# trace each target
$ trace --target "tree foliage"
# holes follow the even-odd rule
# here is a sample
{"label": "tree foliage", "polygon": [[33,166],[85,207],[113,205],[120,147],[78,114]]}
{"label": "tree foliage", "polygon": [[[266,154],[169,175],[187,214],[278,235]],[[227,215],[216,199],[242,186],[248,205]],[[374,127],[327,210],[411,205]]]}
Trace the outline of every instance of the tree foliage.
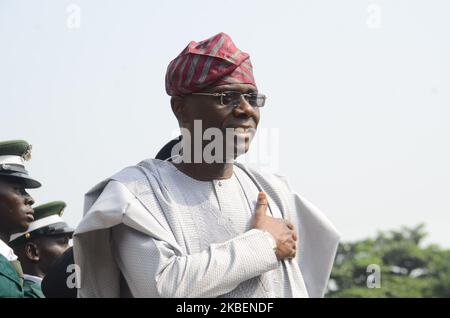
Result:
{"label": "tree foliage", "polygon": [[[413,228],[403,227],[399,230],[395,230],[384,232],[379,232],[376,237],[354,242],[343,243],[339,246],[326,297],[450,297],[450,251],[442,248],[434,244],[422,247],[423,240],[426,236],[424,223]],[[380,270],[378,277],[368,266],[372,264],[378,265]],[[374,284],[379,276],[379,285]]]}

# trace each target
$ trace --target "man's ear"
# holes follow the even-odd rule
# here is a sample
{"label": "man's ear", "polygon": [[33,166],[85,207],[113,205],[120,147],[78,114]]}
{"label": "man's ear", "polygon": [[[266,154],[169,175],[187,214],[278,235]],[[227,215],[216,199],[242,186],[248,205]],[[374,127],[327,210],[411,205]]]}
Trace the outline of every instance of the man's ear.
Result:
{"label": "man's ear", "polygon": [[39,249],[36,243],[32,242],[27,242],[25,245],[25,254],[26,256],[31,262],[36,263],[40,261]]}
{"label": "man's ear", "polygon": [[183,98],[179,96],[172,96],[171,99],[171,106],[172,110],[178,121],[180,125],[184,122],[184,109],[185,103],[184,98]]}

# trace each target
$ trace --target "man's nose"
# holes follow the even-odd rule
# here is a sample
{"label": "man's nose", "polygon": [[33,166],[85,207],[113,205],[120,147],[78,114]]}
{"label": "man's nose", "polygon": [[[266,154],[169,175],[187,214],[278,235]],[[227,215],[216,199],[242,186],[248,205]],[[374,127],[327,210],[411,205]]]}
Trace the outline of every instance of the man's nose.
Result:
{"label": "man's nose", "polygon": [[241,94],[241,97],[239,105],[234,108],[234,111],[237,116],[244,114],[245,115],[249,117],[253,116],[255,113],[255,108],[249,104],[249,103]]}
{"label": "man's nose", "polygon": [[25,204],[28,205],[32,206],[35,202],[32,196],[27,192],[25,192]]}

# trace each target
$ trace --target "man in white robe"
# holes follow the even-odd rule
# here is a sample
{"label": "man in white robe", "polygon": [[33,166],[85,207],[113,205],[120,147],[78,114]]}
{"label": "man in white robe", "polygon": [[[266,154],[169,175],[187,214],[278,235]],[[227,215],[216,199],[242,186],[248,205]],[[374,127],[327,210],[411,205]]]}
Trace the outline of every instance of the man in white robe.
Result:
{"label": "man in white robe", "polygon": [[[248,149],[260,118],[260,108],[265,104],[265,96],[257,91],[248,54],[237,49],[228,35],[221,33],[200,43],[192,42],[168,67],[166,78],[166,89],[171,98],[172,109],[183,132],[198,133],[195,122],[202,121],[201,135],[208,129],[215,128],[223,132],[232,128],[241,142],[223,138],[224,156],[213,162],[202,157],[198,160],[199,149],[183,133],[182,159],[177,161],[150,159],[123,170],[97,185],[85,195],[85,214],[74,235],[74,256],[81,273],[78,297],[323,297],[333,263],[339,238],[337,231],[323,214],[303,198],[293,192],[283,177],[259,172],[233,161],[237,156]],[[204,154],[207,144],[203,141],[199,153]]]}

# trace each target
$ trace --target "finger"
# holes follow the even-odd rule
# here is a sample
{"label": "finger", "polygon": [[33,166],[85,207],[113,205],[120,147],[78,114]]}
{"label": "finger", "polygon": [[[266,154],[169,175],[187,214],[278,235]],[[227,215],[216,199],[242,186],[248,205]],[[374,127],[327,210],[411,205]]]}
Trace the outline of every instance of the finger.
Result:
{"label": "finger", "polygon": [[292,259],[295,255],[295,252],[291,250],[292,251],[289,251],[287,252],[285,257],[288,259]]}
{"label": "finger", "polygon": [[290,256],[292,258],[294,258],[296,254],[296,252],[295,245],[294,247],[291,251]]}
{"label": "finger", "polygon": [[256,216],[261,216],[266,214],[268,204],[267,201],[266,195],[264,192],[260,192],[258,195],[258,196],[255,213]]}
{"label": "finger", "polygon": [[259,192],[257,200],[257,204],[260,205],[265,205],[269,204],[267,202],[267,197],[265,193],[266,192]]}
{"label": "finger", "polygon": [[291,244],[291,249],[295,250],[296,248],[296,246],[295,241],[292,241]]}
{"label": "finger", "polygon": [[298,236],[296,232],[294,231],[293,230],[292,236],[295,242],[296,241],[298,240]]}
{"label": "finger", "polygon": [[290,230],[293,230],[294,229],[294,225],[290,222],[291,221],[285,220],[285,222],[287,226]]}

